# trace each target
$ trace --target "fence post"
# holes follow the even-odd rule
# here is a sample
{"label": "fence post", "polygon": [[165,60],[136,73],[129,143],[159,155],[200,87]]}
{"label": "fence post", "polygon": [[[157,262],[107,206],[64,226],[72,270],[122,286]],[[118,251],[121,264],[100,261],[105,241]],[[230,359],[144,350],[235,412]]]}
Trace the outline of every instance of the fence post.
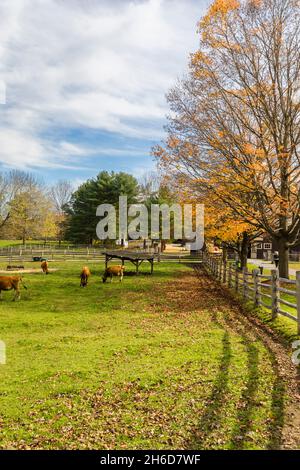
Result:
{"label": "fence post", "polygon": [[258,269],[254,269],[253,272],[254,290],[254,301],[255,307],[258,307],[260,303],[260,292],[258,282],[259,282],[259,278],[258,276],[260,272]]}
{"label": "fence post", "polygon": [[238,268],[239,267],[235,266],[235,291],[238,292],[239,284],[239,273]]}
{"label": "fence post", "polygon": [[218,267],[218,281],[221,282],[222,276],[222,264],[218,259],[217,263]]}
{"label": "fence post", "polygon": [[297,331],[297,332],[300,336],[300,271],[297,271],[296,274],[296,287],[297,313],[297,326],[298,324]]}
{"label": "fence post", "polygon": [[227,280],[227,263],[226,258],[223,262],[223,283],[225,284]]}
{"label": "fence post", "polygon": [[228,287],[231,288],[232,286],[232,266],[230,262],[229,266],[228,275]]}
{"label": "fence post", "polygon": [[219,280],[221,283],[223,278],[224,272],[223,268],[224,268],[221,258],[220,260],[219,265],[220,270],[219,273]]}
{"label": "fence post", "polygon": [[278,271],[276,268],[275,270],[271,270],[272,282],[272,319],[273,319],[277,318],[278,314],[279,304],[279,297],[280,293],[279,288],[279,276]]}

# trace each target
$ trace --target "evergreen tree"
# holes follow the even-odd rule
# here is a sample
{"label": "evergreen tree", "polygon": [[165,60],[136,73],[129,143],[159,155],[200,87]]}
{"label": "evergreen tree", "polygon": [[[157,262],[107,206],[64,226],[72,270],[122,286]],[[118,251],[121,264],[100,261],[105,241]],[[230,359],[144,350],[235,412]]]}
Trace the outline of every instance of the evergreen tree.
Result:
{"label": "evergreen tree", "polygon": [[72,196],[69,206],[67,211],[69,215],[69,226],[67,232],[67,238],[73,241],[92,244],[96,236],[96,227],[99,219],[96,215],[97,207],[101,204],[106,203],[113,204],[118,209],[119,196],[127,196],[129,204],[135,203],[138,192],[138,185],[137,181],[132,175],[122,172],[118,173],[101,171],[96,178],[90,179],[81,185]]}

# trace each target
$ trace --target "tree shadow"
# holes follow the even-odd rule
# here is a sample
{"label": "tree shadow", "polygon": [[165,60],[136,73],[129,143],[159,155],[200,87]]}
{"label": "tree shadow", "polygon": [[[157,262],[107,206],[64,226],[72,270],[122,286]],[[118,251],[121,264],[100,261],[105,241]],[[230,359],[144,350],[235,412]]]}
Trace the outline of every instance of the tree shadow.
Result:
{"label": "tree shadow", "polygon": [[251,427],[251,417],[254,404],[254,401],[259,381],[259,375],[258,366],[259,362],[258,349],[252,344],[244,340],[244,342],[248,356],[248,376],[245,389],[241,396],[241,402],[236,417],[236,424],[233,430],[231,438],[231,448],[236,449],[243,449],[247,433]]}
{"label": "tree shadow", "polygon": [[232,355],[229,334],[226,330],[222,340],[222,354],[218,373],[210,396],[207,401],[207,405],[205,411],[191,437],[186,444],[186,448],[193,449],[203,448],[207,439],[217,426],[222,412],[222,408],[226,400],[226,396],[229,391],[228,382],[229,369]]}
{"label": "tree shadow", "polygon": [[[229,330],[234,331],[240,335],[245,346],[248,358],[247,363],[247,377],[245,387],[239,401],[239,405],[230,439],[230,449],[243,449],[252,426],[252,415],[257,404],[255,400],[259,384],[260,373],[258,368],[259,364],[259,351],[254,342],[258,341],[262,343],[268,354],[273,373],[275,378],[270,392],[271,396],[271,419],[268,420],[267,431],[269,437],[266,449],[276,449],[280,448],[284,423],[285,389],[284,381],[280,375],[280,370],[277,358],[265,335],[268,333],[258,331],[256,324],[252,321],[250,316],[243,317],[243,312],[238,302],[233,299],[230,304],[238,308],[239,314],[232,308],[232,321],[230,320],[228,312],[224,311],[220,321],[214,311],[212,321],[225,331],[223,339],[223,353],[219,370],[206,410],[200,419],[199,425],[188,443],[189,448],[204,448],[209,436],[216,427],[221,416],[222,408],[226,403],[226,396],[228,392],[228,378],[230,362],[232,355],[229,340]],[[197,269],[196,274],[200,279],[202,272]],[[223,290],[215,293],[223,297]],[[255,328],[248,330],[252,323]]]}
{"label": "tree shadow", "polygon": [[[272,405],[271,407],[272,415],[274,418],[269,425],[269,434],[270,436],[267,448],[269,450],[279,449],[281,445],[282,441],[282,435],[284,423],[284,409],[285,405],[284,401],[285,391],[285,386],[283,381],[279,375],[277,374],[276,378],[273,384],[272,397]],[[273,365],[273,370],[276,371],[278,370],[278,366],[276,360],[274,360]]]}
{"label": "tree shadow", "polygon": [[[231,442],[232,448],[239,449],[243,448],[248,431],[251,429],[251,416],[255,405],[255,397],[259,382],[259,373],[258,369],[259,361],[258,351],[249,335],[245,333],[245,329],[251,325],[251,317],[247,315],[245,319],[242,315],[238,316],[233,312],[236,318],[241,323],[240,328],[235,325],[235,329],[242,338],[247,350],[248,358],[248,376],[246,386],[241,398],[241,405],[236,417],[237,423],[235,428],[232,433]],[[269,440],[266,447],[268,449],[279,449],[282,441],[282,432],[284,424],[285,388],[284,380],[280,376],[278,361],[275,355],[263,333],[254,328],[250,331],[255,339],[261,342],[267,352],[273,372],[275,378],[270,392],[271,396],[271,418],[268,423],[267,432],[269,436]],[[223,318],[228,327],[234,328],[225,312]]]}

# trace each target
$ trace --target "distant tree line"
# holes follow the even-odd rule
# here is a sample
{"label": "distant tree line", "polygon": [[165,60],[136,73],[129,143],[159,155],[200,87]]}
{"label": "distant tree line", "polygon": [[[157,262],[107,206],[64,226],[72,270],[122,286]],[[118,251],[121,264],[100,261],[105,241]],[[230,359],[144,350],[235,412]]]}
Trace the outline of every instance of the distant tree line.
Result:
{"label": "distant tree line", "polygon": [[33,174],[17,170],[14,170],[0,175],[0,235],[2,239],[20,239],[25,244],[27,239],[55,239],[59,240],[62,236],[60,232],[62,222],[65,218],[63,206],[69,202],[73,190],[71,184],[67,181],[60,181],[52,187],[47,187]]}
{"label": "distant tree line", "polygon": [[56,240],[60,243],[64,240],[91,245],[97,241],[96,234],[96,227],[99,219],[96,215],[96,208],[103,203],[113,204],[118,210],[119,196],[126,195],[129,204],[143,202],[149,206],[153,203],[169,202],[171,192],[161,183],[157,174],[153,172],[143,175],[139,183],[135,177],[127,173],[102,171],[95,177],[87,180],[75,190],[71,182],[62,179],[52,186],[48,187],[33,174],[17,170],[14,170],[0,175],[0,238],[5,239],[21,239],[24,245],[30,239]]}

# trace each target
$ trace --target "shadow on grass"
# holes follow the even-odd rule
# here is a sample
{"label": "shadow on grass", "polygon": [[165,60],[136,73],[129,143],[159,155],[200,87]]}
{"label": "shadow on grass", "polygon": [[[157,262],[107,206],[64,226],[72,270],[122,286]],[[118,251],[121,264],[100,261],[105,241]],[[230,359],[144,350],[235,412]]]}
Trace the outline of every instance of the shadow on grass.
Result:
{"label": "shadow on grass", "polygon": [[[251,419],[252,413],[256,405],[255,401],[256,391],[259,385],[259,373],[258,368],[259,362],[258,351],[250,337],[238,327],[238,332],[242,337],[245,344],[248,356],[248,376],[246,386],[241,398],[243,403],[236,416],[237,422],[236,426],[232,433],[231,444],[232,448],[237,449],[243,449],[248,431],[251,431]],[[269,438],[266,448],[270,450],[280,448],[282,440],[282,432],[284,424],[284,403],[285,387],[284,382],[280,375],[279,370],[278,362],[275,355],[263,334],[253,328],[252,333],[257,341],[260,341],[264,346],[268,354],[273,373],[275,378],[270,392],[271,396],[271,418],[267,427],[267,431]],[[237,319],[246,330],[251,324],[251,319],[247,320],[241,316]],[[229,320],[225,313],[224,318],[225,322],[229,325]]]}
{"label": "shadow on grass", "polygon": [[[235,417],[235,421],[230,438],[229,448],[234,449],[243,449],[248,438],[248,434],[252,427],[252,415],[257,404],[255,400],[259,384],[260,373],[258,368],[259,364],[259,351],[253,341],[258,341],[262,343],[268,353],[273,372],[275,378],[270,392],[272,397],[271,402],[271,417],[268,421],[267,432],[269,436],[266,449],[279,449],[282,441],[282,433],[284,422],[284,404],[285,387],[284,382],[280,375],[279,365],[275,354],[264,335],[255,329],[251,329],[250,334],[246,331],[251,325],[251,318],[246,319],[239,315],[232,309],[232,322],[226,312],[223,312],[222,320],[218,321],[217,314],[213,314],[212,321],[225,331],[223,339],[223,353],[219,371],[207,406],[192,437],[187,444],[188,448],[198,449],[205,448],[210,435],[217,426],[222,414],[222,410],[226,404],[226,396],[228,392],[228,379],[231,355],[228,330],[232,329],[238,333],[244,342],[248,358],[247,365],[247,377],[245,387],[240,398],[238,410]],[[216,288],[215,295],[220,297],[220,307],[224,299],[222,288]],[[203,276],[199,268],[195,270],[199,280]],[[215,288],[219,286],[215,283]]]}
{"label": "shadow on grass", "polygon": [[226,396],[229,391],[228,386],[228,379],[230,363],[232,355],[231,350],[229,335],[227,331],[225,331],[222,342],[223,344],[221,360],[217,377],[215,382],[204,413],[201,417],[200,421],[192,436],[186,444],[186,448],[193,449],[204,448],[206,441],[214,430],[218,425],[221,415],[223,406],[226,401]]}
{"label": "shadow on grass", "polygon": [[231,448],[236,449],[240,449],[244,447],[244,444],[247,437],[247,433],[251,428],[251,418],[256,391],[258,387],[259,381],[258,362],[259,364],[258,350],[253,344],[246,342],[245,346],[248,354],[248,376],[245,390],[242,393],[240,406],[236,416],[236,424],[234,427],[231,438]]}

